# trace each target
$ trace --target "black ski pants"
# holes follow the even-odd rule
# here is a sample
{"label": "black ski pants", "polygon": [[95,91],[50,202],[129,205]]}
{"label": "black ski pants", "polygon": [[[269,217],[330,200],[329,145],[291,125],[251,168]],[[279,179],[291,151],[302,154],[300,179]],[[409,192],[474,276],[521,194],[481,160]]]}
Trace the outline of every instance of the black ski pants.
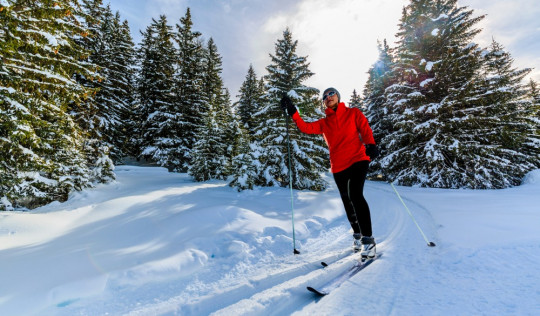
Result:
{"label": "black ski pants", "polygon": [[361,161],[355,163],[345,170],[333,174],[334,178],[339,190],[345,209],[349,221],[354,232],[355,233],[360,233],[364,236],[372,236],[372,227],[369,207],[364,197],[363,192],[364,185],[369,165],[369,161]]}

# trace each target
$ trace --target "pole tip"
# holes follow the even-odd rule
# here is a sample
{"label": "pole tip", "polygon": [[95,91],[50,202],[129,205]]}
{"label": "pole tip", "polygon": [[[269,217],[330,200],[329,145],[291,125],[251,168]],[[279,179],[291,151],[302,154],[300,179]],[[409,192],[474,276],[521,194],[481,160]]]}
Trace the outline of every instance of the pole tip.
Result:
{"label": "pole tip", "polygon": [[428,245],[430,247],[434,247],[437,245],[435,243],[431,242],[429,242]]}
{"label": "pole tip", "polygon": [[293,252],[296,256],[296,254],[300,254],[300,252],[296,249],[295,248]]}

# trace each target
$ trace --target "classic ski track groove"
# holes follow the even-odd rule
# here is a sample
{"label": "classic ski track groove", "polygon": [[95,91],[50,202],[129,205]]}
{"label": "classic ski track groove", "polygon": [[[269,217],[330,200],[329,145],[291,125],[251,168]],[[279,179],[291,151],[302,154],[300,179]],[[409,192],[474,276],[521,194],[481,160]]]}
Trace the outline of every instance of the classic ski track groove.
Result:
{"label": "classic ski track groove", "polygon": [[[324,270],[319,262],[324,261],[330,264],[338,262],[347,258],[352,254],[352,250],[341,250],[320,259],[315,259],[307,261],[302,260],[293,267],[289,268],[284,271],[272,271],[272,273],[261,279],[249,279],[246,283],[226,289],[223,293],[217,295],[213,294],[207,297],[205,296],[199,297],[198,302],[180,307],[179,312],[181,314],[187,312],[204,315],[210,314],[217,309],[222,309],[234,304],[238,301],[238,297],[252,297],[258,294],[279,286],[285,283],[283,280],[294,280],[300,277],[304,277],[319,270]],[[221,307],[216,306],[214,302],[220,302]],[[301,258],[302,254],[300,254],[298,258]]]}

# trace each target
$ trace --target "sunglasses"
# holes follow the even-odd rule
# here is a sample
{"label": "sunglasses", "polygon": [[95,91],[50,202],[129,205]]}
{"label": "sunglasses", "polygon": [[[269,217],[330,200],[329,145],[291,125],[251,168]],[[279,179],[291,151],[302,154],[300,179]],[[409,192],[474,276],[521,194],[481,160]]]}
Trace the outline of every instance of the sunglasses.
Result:
{"label": "sunglasses", "polygon": [[330,97],[335,95],[337,93],[334,91],[329,92],[328,94],[324,95],[322,100],[325,101],[327,97]]}

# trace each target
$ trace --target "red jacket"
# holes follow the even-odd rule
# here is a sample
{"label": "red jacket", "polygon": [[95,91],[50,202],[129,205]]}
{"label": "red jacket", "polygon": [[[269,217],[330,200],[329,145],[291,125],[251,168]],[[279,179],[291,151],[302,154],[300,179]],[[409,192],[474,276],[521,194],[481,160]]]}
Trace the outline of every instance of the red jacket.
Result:
{"label": "red jacket", "polygon": [[370,157],[366,155],[364,144],[375,144],[372,131],[364,114],[357,108],[347,108],[344,103],[339,103],[336,111],[326,108],[326,117],[317,121],[311,123],[307,123],[302,119],[297,111],[292,117],[299,129],[303,132],[309,134],[323,134],[325,140],[329,148],[331,167],[332,173],[337,173],[346,169],[356,162],[365,160],[370,161]]}

